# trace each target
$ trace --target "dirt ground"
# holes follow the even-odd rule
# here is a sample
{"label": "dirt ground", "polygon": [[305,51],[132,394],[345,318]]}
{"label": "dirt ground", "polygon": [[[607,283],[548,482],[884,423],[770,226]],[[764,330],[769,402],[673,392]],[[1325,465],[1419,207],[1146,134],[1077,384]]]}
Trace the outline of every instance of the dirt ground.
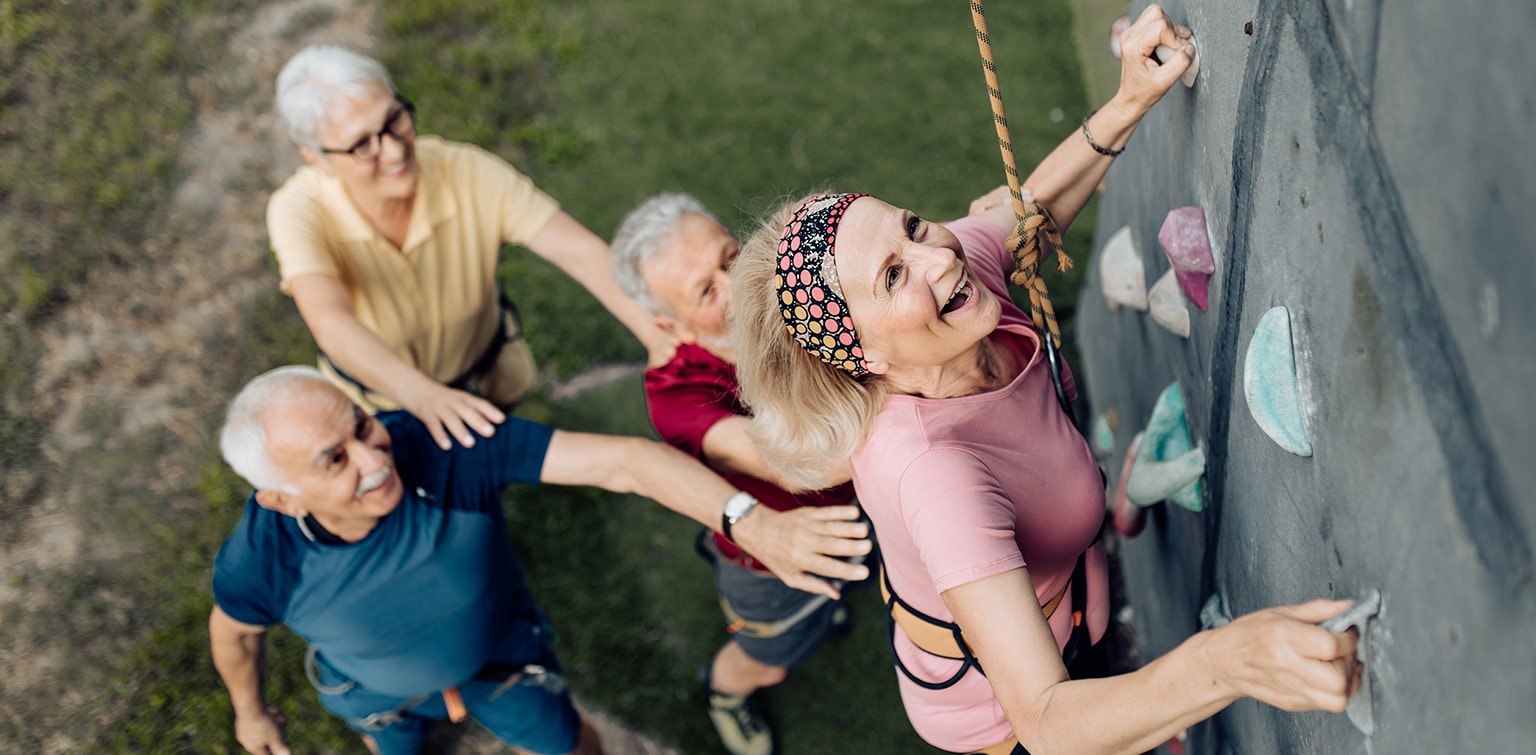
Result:
{"label": "dirt ground", "polygon": [[[275,124],[270,105],[274,78],[286,58],[305,44],[327,42],[366,50],[376,48],[380,25],[374,4],[357,0],[290,0],[212,22],[230,24],[226,56],[193,76],[187,84],[196,101],[197,121],[182,155],[185,177],[138,261],[93,275],[81,283],[84,293],[36,334],[47,350],[34,372],[39,415],[47,419],[42,445],[44,463],[7,484],[34,491],[22,501],[19,521],[7,522],[0,548],[0,615],[9,619],[0,643],[0,729],[27,730],[45,753],[80,752],[123,710],[113,691],[82,683],[75,667],[124,653],[131,606],[103,580],[91,582],[108,586],[65,598],[54,575],[97,575],[150,546],[113,530],[103,508],[113,504],[115,491],[134,491],[137,499],[164,505],[161,512],[139,512],[149,518],[205,506],[196,484],[199,469],[206,461],[223,404],[253,370],[242,356],[254,331],[252,313],[272,311],[276,278],[266,251],[265,198],[299,163],[298,155]],[[610,752],[659,753],[667,750],[595,715]],[[74,626],[72,634],[97,637],[86,647],[56,640],[52,627],[83,616],[98,626]],[[481,732],[461,738],[452,751],[473,753],[505,751]]]}

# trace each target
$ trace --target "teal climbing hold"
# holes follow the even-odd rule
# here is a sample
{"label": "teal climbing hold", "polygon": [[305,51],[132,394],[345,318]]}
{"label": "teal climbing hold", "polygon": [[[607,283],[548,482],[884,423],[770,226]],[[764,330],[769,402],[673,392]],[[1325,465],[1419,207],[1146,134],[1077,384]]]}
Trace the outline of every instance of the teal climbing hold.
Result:
{"label": "teal climbing hold", "polygon": [[1138,449],[1125,488],[1126,498],[1141,507],[1166,499],[1194,512],[1202,511],[1202,503],[1199,480],[1204,475],[1205,453],[1191,442],[1181,393],[1177,383],[1171,383],[1159,396],[1144,432],[1145,436]]}
{"label": "teal climbing hold", "polygon": [[1108,456],[1114,452],[1115,442],[1113,430],[1109,421],[1105,414],[1101,413],[1095,417],[1092,427],[1092,436],[1094,452],[1099,456]]}
{"label": "teal climbing hold", "polygon": [[1244,392],[1251,414],[1264,433],[1286,450],[1298,456],[1311,457],[1313,450],[1306,429],[1300,400],[1293,339],[1288,311],[1284,306],[1278,306],[1269,310],[1261,319],[1250,342],[1244,364]]}

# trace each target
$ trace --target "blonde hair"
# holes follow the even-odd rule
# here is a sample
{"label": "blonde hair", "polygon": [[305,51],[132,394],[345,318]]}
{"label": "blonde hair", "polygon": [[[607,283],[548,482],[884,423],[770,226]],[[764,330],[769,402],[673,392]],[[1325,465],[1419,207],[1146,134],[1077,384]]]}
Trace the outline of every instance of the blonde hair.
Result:
{"label": "blonde hair", "polygon": [[864,442],[887,393],[882,377],[870,375],[861,380],[828,365],[804,350],[787,331],[778,306],[778,245],[784,228],[797,208],[814,194],[786,203],[768,217],[744,244],[731,272],[733,303],[729,321],[735,340],[739,394],[754,416],[749,432],[768,464],[788,482],[806,489],[821,489],[840,481],[839,468]]}

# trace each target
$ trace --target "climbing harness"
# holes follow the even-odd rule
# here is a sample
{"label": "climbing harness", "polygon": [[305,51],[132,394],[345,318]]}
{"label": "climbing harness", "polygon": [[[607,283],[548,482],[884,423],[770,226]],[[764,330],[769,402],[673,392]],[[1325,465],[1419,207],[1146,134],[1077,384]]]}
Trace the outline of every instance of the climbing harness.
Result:
{"label": "climbing harness", "polygon": [[[554,696],[566,692],[567,684],[562,674],[541,664],[533,663],[520,665],[498,662],[490,662],[480,668],[472,678],[477,681],[497,681],[501,682],[488,698],[492,702],[514,686],[540,686]],[[361,731],[377,732],[403,720],[415,708],[430,699],[431,695],[415,695],[402,700],[394,708],[347,720],[349,724]],[[311,645],[307,648],[304,663],[306,676],[314,688],[323,695],[341,696],[357,688],[357,682],[349,678],[337,685],[324,685],[319,678],[318,664],[322,662],[315,647]],[[450,686],[440,691],[450,722],[459,723],[467,717],[467,709],[456,686]],[[328,664],[327,669],[332,675],[345,676]]]}
{"label": "climbing harness", "polygon": [[[500,298],[501,316],[492,339],[480,356],[462,375],[443,384],[450,388],[468,391],[472,380],[493,367],[507,344],[519,341],[523,338],[520,314],[512,301],[503,294]],[[324,365],[338,377],[355,387],[364,398],[376,404],[374,397],[381,396],[349,373],[322,351],[319,356]]]}
{"label": "climbing harness", "polygon": [[[895,592],[882,563],[879,572],[881,594],[886,607],[888,644],[897,669],[912,682],[926,689],[941,690],[953,686],[972,668],[985,675],[984,670],[958,624],[927,615],[900,598]],[[1086,589],[1085,550],[1079,557],[1067,584],[1054,594],[1041,608],[1046,620],[1051,618],[1070,588],[1073,600],[1072,631],[1063,653],[1064,662],[1069,664],[1076,654],[1080,636],[1085,631]],[[961,667],[949,678],[939,682],[920,679],[902,662],[895,650],[895,630],[898,626],[913,644],[928,654],[961,662]]]}
{"label": "climbing harness", "polygon": [[1015,228],[1006,241],[1016,266],[1009,279],[1029,292],[1031,316],[1037,329],[1049,335],[1045,340],[1059,347],[1060,331],[1046,285],[1038,273],[1042,261],[1054,252],[1057,257],[1057,269],[1062,272],[1070,270],[1073,262],[1063,251],[1060,233],[1045,207],[1037,202],[1024,203],[1021,191],[1021,182],[1015,160],[983,7],[981,0],[971,0],[970,7],[992,109],[999,145],[1016,220]]}
{"label": "climbing harness", "polygon": [[[781,636],[812,615],[830,600],[826,595],[815,595],[790,616],[771,622],[750,620],[740,615],[722,594],[719,598],[720,607],[727,621],[727,632],[756,639],[768,639]],[[703,529],[695,542],[695,549],[701,557],[712,564],[723,562],[738,566],[766,579],[778,579],[754,558],[743,552],[737,558],[730,558],[721,553],[712,536],[712,530]],[[864,554],[845,558],[849,564],[862,564],[865,560]],[[840,580],[830,580],[835,588],[840,590],[844,583]]]}

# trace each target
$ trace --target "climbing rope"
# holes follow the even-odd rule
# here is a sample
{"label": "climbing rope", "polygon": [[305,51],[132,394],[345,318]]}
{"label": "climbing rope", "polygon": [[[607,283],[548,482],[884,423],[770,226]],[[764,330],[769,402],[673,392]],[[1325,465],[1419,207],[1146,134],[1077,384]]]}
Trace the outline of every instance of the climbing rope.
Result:
{"label": "climbing rope", "polygon": [[1013,283],[1026,289],[1029,294],[1032,318],[1037,329],[1048,334],[1056,347],[1061,343],[1059,327],[1046,285],[1039,273],[1041,261],[1054,252],[1057,256],[1057,269],[1062,272],[1070,271],[1073,261],[1063,252],[1060,233],[1045,207],[1036,202],[1024,204],[1020,179],[1013,153],[1000,87],[981,0],[969,0],[979,48],[1016,222],[1015,229],[1005,241],[1014,261],[1014,272],[1009,276]]}

